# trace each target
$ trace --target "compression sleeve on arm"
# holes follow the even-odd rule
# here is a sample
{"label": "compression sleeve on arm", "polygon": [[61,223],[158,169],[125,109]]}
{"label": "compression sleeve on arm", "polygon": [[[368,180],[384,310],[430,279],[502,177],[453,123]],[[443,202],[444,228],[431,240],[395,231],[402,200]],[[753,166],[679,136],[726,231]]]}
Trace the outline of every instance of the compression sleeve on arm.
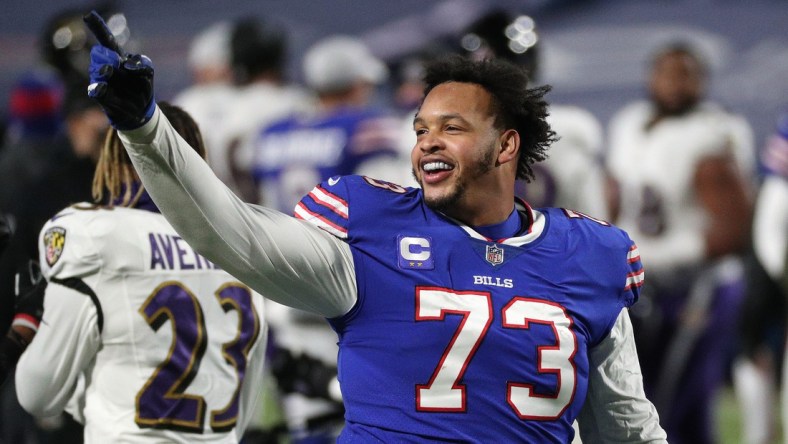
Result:
{"label": "compression sleeve on arm", "polygon": [[15,374],[17,397],[24,409],[34,416],[52,416],[63,411],[75,390],[79,376],[90,364],[101,344],[98,322],[98,312],[92,300],[85,295],[65,286],[50,282],[47,287],[44,302],[44,315],[38,332],[19,360]]}
{"label": "compression sleeve on arm", "polygon": [[651,402],[645,397],[630,318],[627,310],[623,309],[610,333],[601,343],[589,350],[589,386],[585,403],[578,418],[582,442],[667,443],[665,431],[660,426],[657,411]]}
{"label": "compression sleeve on arm", "polygon": [[158,107],[153,118],[144,126],[135,130],[120,132],[120,136],[145,187],[162,213],[189,245],[222,268],[266,297],[285,305],[309,311],[330,318],[347,313],[355,303],[357,296],[352,254],[347,244],[312,225],[271,209],[245,203],[230,191],[215,175],[203,159],[177,134]]}

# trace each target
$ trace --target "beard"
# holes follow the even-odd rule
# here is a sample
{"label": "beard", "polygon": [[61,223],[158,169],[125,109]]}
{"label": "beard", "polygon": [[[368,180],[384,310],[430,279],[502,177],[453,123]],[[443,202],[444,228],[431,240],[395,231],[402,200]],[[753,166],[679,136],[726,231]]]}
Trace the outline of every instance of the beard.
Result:
{"label": "beard", "polygon": [[675,100],[663,100],[652,94],[651,99],[657,109],[658,115],[662,116],[671,117],[682,116],[695,108],[699,101],[697,97],[688,95]]}
{"label": "beard", "polygon": [[[447,213],[459,203],[464,196],[470,182],[474,179],[481,177],[491,171],[495,165],[495,150],[494,143],[490,145],[469,168],[466,174],[458,176],[453,186],[446,194],[435,197],[427,197],[426,192],[424,196],[425,203],[429,208],[443,213]],[[417,177],[414,170],[413,174],[420,186],[424,188],[421,180]]]}

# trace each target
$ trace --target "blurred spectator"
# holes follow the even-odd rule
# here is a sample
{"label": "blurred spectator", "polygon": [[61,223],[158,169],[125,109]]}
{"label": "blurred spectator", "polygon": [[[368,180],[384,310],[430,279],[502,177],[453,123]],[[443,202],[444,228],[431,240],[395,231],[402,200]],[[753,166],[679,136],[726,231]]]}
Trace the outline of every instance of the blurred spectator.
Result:
{"label": "blurred spectator", "polygon": [[611,119],[609,132],[610,146],[606,164],[618,184],[617,222],[637,243],[649,276],[641,295],[641,302],[632,314],[647,396],[655,402],[670,443],[715,443],[714,410],[715,395],[724,382],[736,335],[734,327],[745,292],[741,258],[748,251],[752,213],[754,161],[753,139],[749,125],[741,118],[704,99],[707,77],[706,66],[693,49],[683,44],[674,44],[660,49],[652,61],[648,86],[650,100],[627,105]]}
{"label": "blurred spectator", "polygon": [[248,201],[255,201],[256,192],[250,173],[254,155],[251,140],[257,133],[258,129],[294,112],[309,110],[313,105],[313,100],[305,91],[287,81],[285,77],[285,66],[287,47],[286,33],[271,23],[255,19],[243,19],[234,24],[230,40],[231,57],[234,79],[239,89],[222,127],[217,130],[218,143],[224,146],[223,153],[228,166],[213,165],[217,172],[228,171],[232,179],[230,187]]}
{"label": "blurred spectator", "polygon": [[229,186],[233,185],[227,148],[223,141],[222,129],[229,113],[239,99],[233,81],[230,41],[233,31],[231,23],[223,21],[214,24],[201,32],[192,40],[188,55],[188,63],[192,78],[192,84],[173,98],[173,103],[190,113],[201,128],[210,128],[203,136],[208,154],[208,161],[215,173]]}
{"label": "blurred spectator", "polygon": [[[82,19],[83,14],[91,9],[84,10],[75,8],[64,9],[48,19],[38,42],[39,52],[43,61],[56,71],[61,82],[68,87],[75,85],[87,85],[88,78],[89,54],[91,46],[96,43],[93,36],[85,26]],[[105,15],[107,11],[102,11]]]}
{"label": "blurred spectator", "polygon": [[84,14],[95,9],[105,20],[118,44],[128,50],[134,50],[130,31],[124,14],[118,9],[114,0],[95,0],[78,7],[67,7],[47,19],[38,43],[38,49],[42,59],[47,65],[55,69],[62,82],[67,89],[82,87],[88,85],[88,72],[90,49],[96,43],[92,33],[88,30],[83,21]]}
{"label": "blurred spectator", "polygon": [[[53,137],[61,128],[62,121],[61,112],[64,91],[61,79],[55,72],[45,69],[33,69],[22,74],[12,89],[8,106],[8,113],[6,133],[2,142],[6,146],[11,146],[21,143],[44,140]],[[23,153],[14,153],[18,155]]]}
{"label": "blurred spectator", "polygon": [[[4,336],[0,340],[0,387],[5,382],[8,376],[12,373],[19,358],[37,333],[43,313],[43,299],[47,281],[41,276],[40,268],[37,261],[31,261],[28,267],[16,275],[15,304],[15,311],[14,320]],[[0,257],[4,249],[2,237],[8,235],[4,217],[0,213]]]}
{"label": "blurred spectator", "polygon": [[[29,156],[4,157],[0,162],[0,170],[8,173],[0,173],[0,187],[4,195],[2,211],[7,211],[16,230],[7,252],[0,260],[0,288],[4,295],[13,295],[14,272],[38,256],[37,243],[38,231],[57,209],[91,198],[91,176],[108,123],[99,105],[87,97],[84,89],[68,92],[63,105],[64,128],[52,138],[7,148],[10,153],[25,149]],[[3,433],[10,442],[17,442],[18,437],[31,434],[30,429],[22,429],[28,418],[16,401],[13,384],[9,382],[3,389]],[[81,442],[81,427],[65,415],[38,421],[38,433],[42,442],[55,437],[61,442]],[[3,305],[4,317],[11,319],[14,303],[6,301]],[[26,176],[12,173],[26,169],[35,173]]]}
{"label": "blurred spectator", "polygon": [[[9,127],[0,159],[0,211],[5,212],[15,232],[6,253],[0,260],[0,292],[5,302],[1,304],[2,327],[7,328],[13,313],[14,275],[38,257],[37,235],[46,220],[60,208],[90,198],[90,177],[107,124],[106,118],[96,103],[86,97],[89,52],[94,40],[85,27],[82,18],[86,10],[95,9],[103,14],[120,44],[128,43],[129,32],[123,14],[114,9],[111,2],[101,2],[79,8],[67,8],[46,19],[38,43],[39,63],[20,79],[11,96]],[[81,442],[81,427],[68,416],[62,415],[34,422],[21,408],[16,399],[13,382],[9,381],[2,389],[2,418],[0,438],[6,442]]]}
{"label": "blurred spectator", "polygon": [[[98,2],[81,8],[66,8],[46,19],[38,43],[40,63],[21,77],[11,95],[9,106],[10,114],[9,126],[4,148],[0,154],[0,210],[8,214],[17,233],[0,265],[4,271],[0,271],[0,294],[11,294],[13,273],[18,266],[24,266],[29,260],[37,258],[36,243],[37,232],[49,216],[62,207],[90,196],[90,180],[84,171],[92,171],[107,123],[97,105],[85,97],[90,47],[95,41],[84,25],[82,17],[87,10],[95,9],[103,14],[118,42],[125,45],[129,40],[130,34],[123,14],[117,11],[111,2]],[[2,304],[2,323],[10,321],[12,304]]]}
{"label": "blurred spectator", "polygon": [[[766,175],[760,189],[756,203],[753,227],[754,247],[755,253],[772,284],[778,286],[781,296],[780,301],[784,304],[788,294],[788,110],[784,110],[778,118],[777,131],[770,138],[762,153],[763,164],[766,169]],[[783,388],[781,397],[783,428],[783,439],[788,442],[788,410],[788,390],[784,387],[788,376],[788,353],[783,352],[782,373]],[[784,310],[775,314],[784,318],[786,314]],[[769,431],[773,432],[776,428],[772,427]],[[768,439],[774,436],[763,436]]]}
{"label": "blurred spectator", "polygon": [[44,171],[50,164],[52,151],[49,146],[53,138],[63,130],[62,108],[63,96],[63,89],[61,81],[53,72],[46,70],[31,70],[21,76],[12,90],[8,107],[9,113],[7,137],[0,152],[0,197],[0,208],[7,211],[12,204],[12,199],[19,197],[18,190],[13,187],[13,183],[24,183],[41,178]]}
{"label": "blurred spectator", "polygon": [[384,64],[369,53],[361,41],[347,36],[331,36],[315,44],[305,55],[303,65],[306,82],[319,99],[315,110],[296,114],[278,121],[267,127],[255,141],[255,158],[253,174],[260,191],[260,203],[291,214],[296,203],[319,182],[335,175],[364,174],[384,180],[389,179],[391,165],[397,154],[396,123],[389,112],[371,105],[375,88],[387,79],[388,72]]}
{"label": "blurred spectator", "polygon": [[[318,98],[318,105],[312,112],[296,114],[274,123],[262,131],[255,142],[254,178],[259,187],[261,204],[291,214],[301,197],[322,181],[337,175],[362,174],[385,180],[402,173],[396,171],[405,167],[398,160],[397,137],[400,133],[397,121],[387,112],[370,105],[376,87],[386,80],[388,73],[384,64],[370,53],[360,40],[347,36],[336,35],[322,39],[308,50],[302,63],[305,81]],[[337,345],[336,335],[325,320],[315,315],[267,301],[267,316],[275,346],[272,370],[284,395],[284,409],[294,442],[333,442],[343,424],[343,410],[336,380]]]}

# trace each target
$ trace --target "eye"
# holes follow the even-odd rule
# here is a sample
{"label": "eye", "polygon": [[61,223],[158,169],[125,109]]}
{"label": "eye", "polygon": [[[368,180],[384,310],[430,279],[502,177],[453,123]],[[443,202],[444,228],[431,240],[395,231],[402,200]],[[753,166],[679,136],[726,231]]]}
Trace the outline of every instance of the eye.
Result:
{"label": "eye", "polygon": [[415,128],[414,131],[417,136],[422,135],[427,133],[427,130],[424,128]]}

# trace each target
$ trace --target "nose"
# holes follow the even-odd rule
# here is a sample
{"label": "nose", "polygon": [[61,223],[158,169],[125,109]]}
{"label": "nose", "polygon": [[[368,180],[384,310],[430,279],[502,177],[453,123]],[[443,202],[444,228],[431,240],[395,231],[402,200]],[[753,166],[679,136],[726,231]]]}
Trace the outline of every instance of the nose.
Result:
{"label": "nose", "polygon": [[432,132],[428,132],[417,137],[416,149],[418,149],[424,153],[432,153],[440,150],[443,146],[442,140]]}

